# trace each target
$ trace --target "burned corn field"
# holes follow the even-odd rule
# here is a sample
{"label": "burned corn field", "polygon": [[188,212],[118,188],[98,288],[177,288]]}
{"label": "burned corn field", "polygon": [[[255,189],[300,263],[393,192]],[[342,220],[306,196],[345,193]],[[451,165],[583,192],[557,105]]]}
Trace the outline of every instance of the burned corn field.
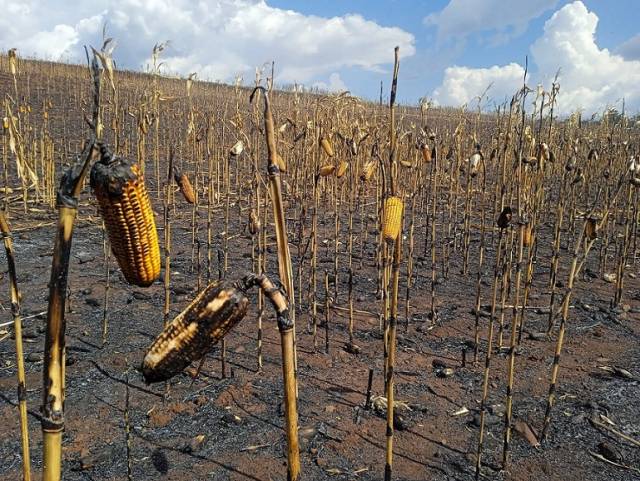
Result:
{"label": "burned corn field", "polygon": [[[369,102],[345,93],[332,95],[274,88],[273,72],[259,71],[251,87],[216,83],[116,70],[108,39],[101,50],[87,51],[88,67],[20,59],[14,51],[0,58],[0,86],[4,92],[1,141],[0,222],[4,244],[0,272],[0,479],[89,480],[519,480],[631,480],[640,477],[640,245],[640,127],[621,115],[586,122],[578,115],[560,118],[554,109],[561,90],[557,80],[548,92],[523,86],[493,112],[396,104],[396,91],[402,88],[402,70],[397,49],[387,102]],[[159,61],[164,47],[157,44],[152,57]]]}

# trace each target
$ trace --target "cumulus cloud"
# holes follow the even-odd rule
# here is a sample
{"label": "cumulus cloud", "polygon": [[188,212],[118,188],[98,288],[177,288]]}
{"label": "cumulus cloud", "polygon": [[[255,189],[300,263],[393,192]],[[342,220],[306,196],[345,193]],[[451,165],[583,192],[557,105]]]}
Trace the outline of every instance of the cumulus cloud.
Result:
{"label": "cumulus cloud", "polygon": [[276,61],[276,82],[312,82],[345,68],[379,71],[393,62],[393,46],[400,45],[403,56],[412,56],[415,51],[413,35],[397,27],[384,27],[357,14],[328,18],[304,15],[297,12],[271,7],[265,0],[221,0],[202,2],[187,0],[158,0],[143,2],[136,0],[98,0],[94,2],[75,2],[68,0],[45,0],[4,1],[3,11],[16,11],[16,19],[0,18],[0,43],[7,48],[16,46],[25,55],[35,54],[54,59],[71,56],[80,60],[84,55],[80,46],[88,42],[99,47],[101,40],[101,25],[108,20],[108,34],[119,41],[114,57],[119,65],[137,69],[149,64],[151,49],[155,43],[171,39],[171,47],[161,55],[167,70],[176,73],[198,72],[201,79],[232,80],[238,73],[252,79],[253,69],[267,61]]}
{"label": "cumulus cloud", "polygon": [[429,15],[422,20],[428,26],[436,26],[438,41],[442,42],[449,39],[461,40],[472,34],[479,32],[493,32],[495,41],[502,42],[522,34],[526,29],[530,21],[557,5],[558,0],[530,0],[524,1],[502,0],[487,0],[483,1],[471,0],[450,0],[443,10]]}
{"label": "cumulus cloud", "polygon": [[457,106],[470,103],[489,87],[488,95],[501,103],[504,98],[512,96],[518,88],[522,86],[524,74],[524,68],[515,62],[504,66],[493,66],[489,68],[471,68],[456,66],[445,69],[443,84],[433,92],[433,100],[441,105],[452,105]]}
{"label": "cumulus cloud", "polygon": [[339,74],[340,73],[334,72],[329,77],[329,83],[328,83],[322,81],[314,83],[313,87],[326,91],[333,93],[338,93],[343,92],[349,90]]}
{"label": "cumulus cloud", "polygon": [[594,112],[616,103],[624,96],[630,109],[640,110],[640,94],[637,87],[640,83],[640,61],[629,61],[605,48],[601,49],[596,43],[595,36],[598,20],[597,14],[589,11],[581,1],[576,1],[558,10],[544,25],[544,34],[530,48],[541,79],[551,78],[560,67],[560,80],[561,89],[558,102],[561,110],[565,112],[581,108]]}
{"label": "cumulus cloud", "polygon": [[[529,85],[543,82],[549,89],[551,81],[560,68],[560,93],[558,99],[558,110],[566,114],[581,108],[589,112],[597,112],[616,104],[624,97],[628,108],[633,111],[640,111],[640,93],[637,88],[640,83],[640,61],[628,60],[597,45],[595,39],[598,17],[594,12],[590,12],[581,1],[575,1],[558,10],[545,22],[543,35],[530,46],[532,58],[537,70],[529,81]],[[513,64],[480,69],[463,67],[453,67],[446,69],[442,85],[433,92],[434,99],[443,104],[460,105],[482,93],[488,84],[493,83],[490,95],[498,101],[503,96],[511,96],[520,86],[524,71],[521,65]]]}

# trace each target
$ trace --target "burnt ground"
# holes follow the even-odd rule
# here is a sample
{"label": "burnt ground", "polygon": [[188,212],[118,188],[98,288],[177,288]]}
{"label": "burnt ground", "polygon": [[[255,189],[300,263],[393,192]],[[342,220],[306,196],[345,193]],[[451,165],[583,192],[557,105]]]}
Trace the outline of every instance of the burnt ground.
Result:
{"label": "burnt ground", "polygon": [[[112,260],[108,344],[100,346],[105,283],[101,228],[93,205],[81,205],[72,251],[67,338],[66,430],[64,436],[64,480],[126,480],[126,450],[124,420],[126,376],[129,380],[132,472],[134,480],[282,480],[286,477],[279,336],[272,317],[265,321],[264,369],[256,371],[256,308],[227,337],[227,377],[222,379],[219,346],[213,349],[196,381],[191,381],[195,366],[165,385],[146,386],[136,369],[146,348],[162,328],[163,287],[161,281],[146,289],[128,287]],[[610,309],[614,286],[597,277],[597,243],[573,296],[550,438],[540,447],[532,447],[519,433],[513,433],[511,464],[506,472],[500,471],[507,356],[498,353],[492,361],[490,401],[483,472],[488,480],[630,480],[640,478],[639,472],[614,466],[592,456],[608,447],[620,464],[640,468],[640,448],[590,422],[591,415],[604,414],[615,423],[615,429],[640,440],[640,284],[635,275],[638,264],[629,268],[622,308]],[[416,254],[417,283],[412,292],[409,322],[401,316],[398,338],[396,398],[409,404],[395,438],[394,480],[472,480],[485,342],[477,366],[461,367],[461,352],[474,333],[475,254],[469,276],[460,275],[459,256],[453,256],[449,276],[437,285],[438,323],[428,331],[430,262]],[[363,409],[369,367],[375,369],[373,394],[383,394],[382,343],[377,316],[357,313],[355,340],[362,350],[358,355],[346,352],[347,318],[344,310],[332,309],[330,319],[330,353],[324,353],[324,329],[319,329],[317,350],[309,330],[309,305],[298,306],[299,420],[303,480],[380,480],[384,468],[385,417]],[[41,394],[45,315],[55,216],[48,208],[36,206],[25,216],[19,203],[13,203],[10,212],[23,305],[31,451],[36,480],[40,475],[42,439],[38,417]],[[555,340],[525,334],[516,361],[514,418],[539,431],[542,423]],[[20,439],[16,404],[14,343],[9,336],[0,342],[0,480],[20,480]],[[175,214],[172,271],[172,317],[195,295],[196,273],[191,271],[190,209],[182,203]],[[543,332],[547,323],[549,247],[544,240],[538,254],[530,305],[541,309],[527,309],[526,330],[532,333]],[[375,299],[374,236],[369,236],[362,265],[355,259],[355,309],[377,313],[381,302]],[[230,245],[231,279],[250,267],[250,238],[235,224]],[[1,322],[10,321],[6,265],[3,253],[0,286],[2,298]],[[494,247],[490,247],[483,271],[483,305],[490,299]],[[346,306],[346,255],[342,255],[337,306]],[[320,248],[319,278],[333,267],[331,255]],[[438,359],[454,369],[453,376],[440,378],[432,365]],[[635,379],[614,376],[600,367],[615,366],[628,370]],[[332,238],[333,215],[326,213],[323,238]],[[566,280],[567,254],[564,250],[560,280]],[[276,253],[270,248],[269,271],[275,269]],[[548,240],[552,221],[541,227]],[[482,338],[486,337],[487,318],[482,316]],[[478,249],[476,232],[472,236],[472,253]],[[464,406],[469,414],[452,416]],[[511,309],[506,309],[505,322],[511,321]],[[294,235],[294,221],[290,218],[289,229]]]}

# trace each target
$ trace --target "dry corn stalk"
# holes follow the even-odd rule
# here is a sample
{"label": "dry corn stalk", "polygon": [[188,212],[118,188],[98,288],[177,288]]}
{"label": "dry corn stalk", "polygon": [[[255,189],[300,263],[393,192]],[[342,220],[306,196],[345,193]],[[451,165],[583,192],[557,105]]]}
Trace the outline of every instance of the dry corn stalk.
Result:
{"label": "dry corn stalk", "polygon": [[203,290],[182,313],[169,323],[149,348],[143,360],[142,371],[146,382],[157,382],[166,380],[179,373],[192,362],[202,358],[209,350],[211,346],[224,337],[245,315],[248,307],[248,300],[244,293],[228,283],[216,281]]}
{"label": "dry corn stalk", "polygon": [[385,200],[384,208],[383,229],[383,237],[388,241],[395,241],[400,233],[402,221],[403,203],[399,197],[391,196]]}
{"label": "dry corn stalk", "polygon": [[142,174],[138,164],[123,158],[112,155],[103,145],[101,151],[101,160],[95,164],[91,171],[90,182],[98,201],[100,213],[105,223],[113,253],[128,283],[144,287],[151,285],[160,276],[160,254],[154,216]]}
{"label": "dry corn stalk", "polygon": [[188,203],[193,204],[195,203],[195,194],[191,183],[189,179],[186,174],[175,171],[174,178],[179,187],[181,192]]}

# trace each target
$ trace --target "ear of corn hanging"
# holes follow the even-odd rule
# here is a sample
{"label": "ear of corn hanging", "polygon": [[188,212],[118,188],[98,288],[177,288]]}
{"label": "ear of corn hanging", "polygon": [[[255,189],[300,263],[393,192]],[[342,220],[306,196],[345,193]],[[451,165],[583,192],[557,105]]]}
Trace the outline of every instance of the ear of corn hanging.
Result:
{"label": "ear of corn hanging", "polygon": [[154,215],[144,181],[138,164],[123,158],[112,155],[106,148],[101,147],[101,160],[95,164],[91,171],[90,183],[98,201],[99,211],[104,221],[113,253],[127,281],[131,284],[143,287],[151,285],[160,275],[160,253]]}
{"label": "ear of corn hanging", "polygon": [[395,241],[400,233],[402,221],[403,207],[403,202],[399,197],[391,196],[386,199],[384,206],[383,229],[383,237],[388,241]]}
{"label": "ear of corn hanging", "polygon": [[329,176],[329,175],[333,174],[335,170],[335,166],[331,164],[326,164],[328,165],[324,165],[319,168],[319,175],[323,177]]}
{"label": "ear of corn hanging", "polygon": [[431,162],[432,158],[431,151],[428,146],[427,144],[423,144],[421,148],[421,153],[424,161],[427,162]]}
{"label": "ear of corn hanging", "polygon": [[323,138],[321,139],[321,143],[322,149],[323,149],[327,156],[332,157],[334,156],[334,151],[331,143],[328,138]]}
{"label": "ear of corn hanging", "polygon": [[366,162],[364,166],[363,167],[363,171],[361,175],[361,180],[366,182],[370,180],[376,171],[377,169],[377,162],[373,160],[369,160],[371,161]]}
{"label": "ear of corn hanging", "polygon": [[336,170],[336,176],[337,178],[341,178],[345,174],[347,170],[349,165],[347,161],[342,161]]}
{"label": "ear of corn hanging", "polygon": [[176,171],[174,175],[175,180],[178,185],[183,196],[188,203],[193,204],[195,203],[195,193],[193,189],[192,185],[189,179],[186,174],[180,173]]}
{"label": "ear of corn hanging", "polygon": [[228,283],[217,281],[205,288],[182,313],[166,326],[147,351],[143,361],[142,370],[146,382],[157,382],[166,380],[179,373],[191,363],[203,357],[215,343],[221,339],[245,316],[248,305],[248,299],[242,291]]}

